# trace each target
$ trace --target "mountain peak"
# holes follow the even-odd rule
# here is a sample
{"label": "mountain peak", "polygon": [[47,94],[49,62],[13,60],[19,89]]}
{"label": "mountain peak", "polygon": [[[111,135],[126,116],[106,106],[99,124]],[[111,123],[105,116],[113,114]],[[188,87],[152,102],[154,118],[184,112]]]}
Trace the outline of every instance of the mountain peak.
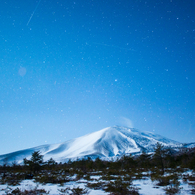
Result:
{"label": "mountain peak", "polygon": [[9,163],[15,161],[22,163],[24,158],[30,158],[32,152],[39,150],[44,157],[44,160],[48,160],[52,158],[58,162],[64,162],[70,159],[74,160],[80,158],[90,157],[94,159],[98,157],[103,158],[109,159],[114,157],[121,156],[127,154],[138,154],[142,152],[152,152],[155,146],[158,142],[168,147],[172,147],[174,148],[183,146],[178,142],[171,140],[159,135],[149,132],[141,132],[135,128],[131,128],[118,126],[114,126],[112,127],[108,127],[98,131],[58,144],[40,146],[3,155],[0,156],[0,163],[2,164],[5,159]]}

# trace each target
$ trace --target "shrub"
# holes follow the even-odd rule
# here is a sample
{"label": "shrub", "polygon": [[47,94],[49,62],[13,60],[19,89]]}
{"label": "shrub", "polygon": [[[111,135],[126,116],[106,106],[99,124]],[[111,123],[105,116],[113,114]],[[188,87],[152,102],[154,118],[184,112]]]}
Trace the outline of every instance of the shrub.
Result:
{"label": "shrub", "polygon": [[67,194],[74,195],[80,195],[87,194],[90,192],[86,189],[80,188],[81,187],[77,187],[75,188],[71,188],[73,189],[67,188],[63,188],[59,190],[58,188],[58,190],[60,193],[60,195],[69,195]]}
{"label": "shrub", "polygon": [[180,186],[180,182],[178,180],[178,176],[177,178],[176,176],[171,179],[173,180],[170,180],[170,186],[169,186],[164,189],[166,193],[167,194],[171,195],[179,193],[181,189],[182,188],[178,186]]}
{"label": "shrub", "polygon": [[188,180],[189,178],[189,181],[195,181],[195,176],[189,176]]}
{"label": "shrub", "polygon": [[19,185],[22,180],[24,179],[24,175],[22,174],[10,173],[6,173],[8,174],[4,177],[2,177],[0,183],[3,184],[7,184],[13,186]]}
{"label": "shrub", "polygon": [[87,183],[87,187],[90,188],[95,189],[93,190],[98,190],[103,188],[103,183],[102,182],[99,182],[95,183]]}
{"label": "shrub", "polygon": [[115,182],[111,181],[105,186],[105,191],[107,192],[111,192],[112,195],[124,195],[122,194],[129,195],[138,195],[139,193],[138,194],[138,189],[132,186],[130,186],[131,184],[131,182],[126,182],[121,180],[123,179],[118,179],[114,181]]}
{"label": "shrub", "polygon": [[195,189],[191,189],[191,194],[195,194]]}
{"label": "shrub", "polygon": [[37,187],[33,188],[35,189],[27,190],[25,190],[23,191],[18,188],[17,188],[13,190],[11,188],[11,192],[8,192],[5,194],[10,195],[43,195],[48,194],[50,193],[45,191],[47,190],[43,189],[37,189]]}
{"label": "shrub", "polygon": [[179,186],[171,186],[167,187],[164,189],[166,193],[166,194],[171,195],[173,195],[179,193],[181,189]]}
{"label": "shrub", "polygon": [[83,178],[87,180],[92,180],[90,178],[90,174],[88,174],[83,177]]}
{"label": "shrub", "polygon": [[64,188],[62,189],[58,189],[58,190],[60,193],[60,195],[65,195],[69,194],[69,192],[70,188]]}
{"label": "shrub", "polygon": [[82,188],[79,187],[71,189],[72,192],[71,195],[77,195],[88,194],[89,192],[85,187],[84,189]]}
{"label": "shrub", "polygon": [[36,182],[39,182],[44,184],[49,183],[56,184],[60,184],[62,185],[64,183],[69,182],[69,181],[66,176],[63,176],[55,174],[48,174],[50,175],[46,174],[41,174],[43,175],[39,175],[39,177],[35,177]]}
{"label": "shrub", "polygon": [[158,180],[158,181],[157,185],[160,186],[166,186],[170,184],[170,178],[168,177],[160,177]]}
{"label": "shrub", "polygon": [[175,185],[180,184],[178,180],[178,176],[176,175],[163,176],[156,174],[155,174],[151,176],[152,181],[156,180],[157,182],[158,183],[155,185],[159,186],[166,186],[172,184],[170,185]]}

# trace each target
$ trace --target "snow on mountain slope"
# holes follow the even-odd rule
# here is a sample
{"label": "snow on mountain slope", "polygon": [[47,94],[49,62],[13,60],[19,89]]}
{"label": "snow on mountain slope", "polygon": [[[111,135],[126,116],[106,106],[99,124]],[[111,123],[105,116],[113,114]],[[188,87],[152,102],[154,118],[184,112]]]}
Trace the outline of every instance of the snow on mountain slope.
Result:
{"label": "snow on mountain slope", "polygon": [[58,162],[64,162],[70,159],[74,160],[87,157],[95,158],[99,157],[108,159],[114,157],[120,156],[126,154],[135,154],[140,153],[143,151],[148,152],[152,152],[155,145],[158,142],[166,146],[175,147],[182,147],[183,144],[149,132],[141,132],[135,129],[131,128],[115,126],[116,127],[109,127],[93,133],[71,140],[65,142],[60,144],[46,145],[36,147],[7,154],[3,155],[0,155],[0,164],[6,163],[10,163],[14,161],[18,163],[22,163],[25,156],[28,160],[34,151],[40,151],[43,156],[44,154],[44,160],[48,160],[52,158]]}

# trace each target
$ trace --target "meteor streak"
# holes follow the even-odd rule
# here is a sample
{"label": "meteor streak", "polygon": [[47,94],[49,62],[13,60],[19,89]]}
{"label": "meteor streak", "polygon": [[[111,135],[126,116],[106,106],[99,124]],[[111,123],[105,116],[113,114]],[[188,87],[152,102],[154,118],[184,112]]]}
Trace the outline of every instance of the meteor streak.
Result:
{"label": "meteor streak", "polygon": [[30,22],[32,18],[38,7],[41,1],[42,0],[39,0],[39,1],[34,10],[29,19],[27,23],[27,27]]}

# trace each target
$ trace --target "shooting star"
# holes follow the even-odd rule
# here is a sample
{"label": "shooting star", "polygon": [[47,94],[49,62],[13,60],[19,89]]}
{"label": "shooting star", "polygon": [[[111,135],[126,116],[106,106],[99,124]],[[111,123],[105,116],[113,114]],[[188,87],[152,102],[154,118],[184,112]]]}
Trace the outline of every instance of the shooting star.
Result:
{"label": "shooting star", "polygon": [[29,19],[27,23],[27,27],[30,22],[38,7],[41,1],[42,0],[39,0],[39,1],[34,10]]}

